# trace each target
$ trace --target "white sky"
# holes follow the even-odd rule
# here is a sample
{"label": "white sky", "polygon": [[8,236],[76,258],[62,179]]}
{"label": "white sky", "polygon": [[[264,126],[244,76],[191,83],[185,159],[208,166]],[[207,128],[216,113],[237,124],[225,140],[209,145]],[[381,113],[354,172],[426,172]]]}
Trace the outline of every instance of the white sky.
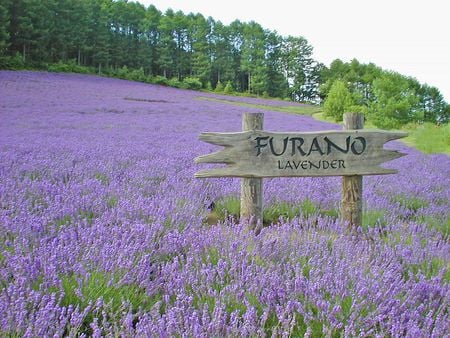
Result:
{"label": "white sky", "polygon": [[374,1],[354,0],[221,0],[138,0],[145,5],[152,4],[164,13],[167,9],[180,10],[187,14],[191,12],[209,16],[226,24],[238,19],[243,22],[255,21],[265,28],[275,31],[284,36],[291,35],[305,37],[314,48],[314,58],[328,66],[337,57],[345,62],[355,58],[364,63],[372,62],[385,69],[396,71],[404,75],[415,77],[419,81],[438,88],[450,104],[450,17],[448,7],[449,2],[445,0],[378,0]]}

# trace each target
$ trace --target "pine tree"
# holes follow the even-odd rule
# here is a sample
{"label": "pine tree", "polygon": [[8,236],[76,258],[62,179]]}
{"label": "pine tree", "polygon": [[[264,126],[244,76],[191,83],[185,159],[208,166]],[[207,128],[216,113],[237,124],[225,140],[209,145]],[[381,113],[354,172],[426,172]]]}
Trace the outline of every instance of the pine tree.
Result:
{"label": "pine tree", "polygon": [[8,48],[10,44],[10,36],[8,30],[10,24],[9,9],[11,5],[9,0],[4,0],[0,5],[0,57],[6,54]]}

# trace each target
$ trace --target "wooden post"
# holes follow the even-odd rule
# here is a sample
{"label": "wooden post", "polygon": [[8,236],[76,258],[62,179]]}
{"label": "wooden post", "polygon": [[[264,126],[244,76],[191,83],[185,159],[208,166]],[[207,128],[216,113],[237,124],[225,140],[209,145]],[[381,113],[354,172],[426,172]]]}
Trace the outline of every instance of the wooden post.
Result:
{"label": "wooden post", "polygon": [[[341,220],[349,225],[350,228],[356,228],[362,226],[362,175],[353,175],[351,176],[343,176],[342,181],[342,190],[341,213]],[[345,113],[343,118],[344,124],[343,129],[348,130],[363,129],[364,125],[364,115],[360,113]]]}
{"label": "wooden post", "polygon": [[[241,185],[241,201],[240,205],[241,207],[241,222],[247,223],[251,229],[255,229],[258,223],[262,225],[263,220],[262,203],[262,185],[263,183],[261,178],[242,178]],[[264,113],[244,113],[242,119],[242,131],[257,130],[263,130]],[[259,232],[260,228],[255,230]]]}

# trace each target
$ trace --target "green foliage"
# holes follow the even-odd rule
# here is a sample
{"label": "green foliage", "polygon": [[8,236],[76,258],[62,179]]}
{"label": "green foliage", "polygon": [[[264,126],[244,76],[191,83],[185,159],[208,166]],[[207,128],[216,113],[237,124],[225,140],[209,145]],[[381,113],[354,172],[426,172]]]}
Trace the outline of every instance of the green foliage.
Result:
{"label": "green foliage", "polygon": [[78,306],[83,309],[91,303],[94,304],[100,297],[115,312],[120,311],[123,307],[123,301],[128,302],[135,311],[141,308],[146,309],[150,309],[152,305],[158,301],[160,296],[149,297],[144,289],[132,284],[122,284],[117,276],[96,271],[84,276],[78,276],[73,274],[62,276],[61,281],[64,294],[62,301],[62,306]]}
{"label": "green foliage", "polygon": [[[215,92],[231,94],[235,92],[255,96],[288,98],[293,101],[318,103],[324,100],[328,101],[326,114],[337,120],[341,119],[342,109],[366,112],[376,125],[385,128],[394,128],[411,121],[420,122],[424,121],[444,123],[450,119],[450,108],[437,88],[419,84],[416,80],[383,70],[373,64],[360,64],[356,59],[346,63],[336,59],[328,68],[314,60],[312,56],[313,48],[303,36],[280,36],[277,32],[266,29],[254,21],[246,23],[235,20],[229,26],[198,14],[185,14],[180,11],[167,10],[164,14],[152,5],[147,7],[134,1],[91,0],[75,1],[3,0],[0,5],[0,69],[48,69],[57,72],[93,73],[125,79],[192,89],[206,88],[212,90],[208,83],[217,84]],[[350,94],[343,98],[333,98],[332,88],[336,81],[343,83]]]}
{"label": "green foliage", "polygon": [[342,81],[336,80],[333,84],[324,103],[324,112],[326,116],[334,118],[337,121],[342,121],[344,112],[349,111],[350,107],[355,106],[350,93],[346,86]]}
{"label": "green foliage", "polygon": [[355,59],[350,62],[345,63],[340,60],[336,60],[332,62],[329,69],[322,68],[320,76],[320,97],[326,100],[330,93],[332,85],[338,80],[346,84],[356,108],[348,109],[354,111],[360,111],[367,114],[369,121],[378,127],[388,129],[397,128],[411,121],[420,122],[425,121],[445,123],[450,117],[450,106],[446,103],[438,89],[425,84],[421,84],[415,79],[392,72],[383,70],[373,64],[361,64]]}
{"label": "green foliage", "polygon": [[369,227],[377,226],[384,227],[387,223],[385,219],[385,214],[386,212],[382,210],[368,210],[365,212],[363,212],[362,226],[365,230]]}
{"label": "green foliage", "polygon": [[59,61],[58,63],[52,64],[48,66],[48,71],[53,72],[61,72],[78,73],[82,73],[86,74],[91,72],[89,68],[83,66],[79,66],[76,62],[76,60],[68,60],[67,62]]}
{"label": "green foliage", "polygon": [[102,183],[102,185],[109,185],[110,181],[110,179],[107,175],[100,172],[96,172],[98,173],[95,173],[94,177]]}
{"label": "green foliage", "polygon": [[281,106],[271,105],[257,104],[253,104],[225,99],[212,98],[208,97],[198,97],[198,99],[218,102],[230,104],[239,106],[243,106],[255,108],[263,110],[272,111],[276,111],[293,114],[306,115],[312,115],[320,112],[323,110],[319,106],[309,105],[287,106],[279,105]]}
{"label": "green foliage", "polygon": [[223,92],[226,94],[230,94],[234,93],[234,89],[232,84],[231,81],[227,81],[225,88],[224,87]]}
{"label": "green foliage", "polygon": [[217,266],[217,264],[220,258],[220,254],[217,248],[213,247],[209,247],[206,251],[202,256],[202,261],[206,264],[210,264],[213,266]]}
{"label": "green foliage", "polygon": [[240,215],[240,199],[236,197],[231,196],[227,196],[227,197],[222,198],[216,202],[214,210],[219,218],[219,219],[224,220],[225,218],[230,216],[236,218],[234,219],[239,219]]}
{"label": "green foliage", "polygon": [[153,78],[151,82],[158,85],[162,85],[167,86],[169,85],[168,80],[166,77],[162,76],[157,76]]}
{"label": "green foliage", "polygon": [[15,56],[0,56],[0,69],[20,70],[28,68],[24,61],[22,56],[18,53],[16,53]]}
{"label": "green foliage", "polygon": [[65,225],[70,225],[72,222],[72,217],[70,215],[66,215],[61,218],[55,220],[55,225],[58,227],[67,226]]}
{"label": "green foliage", "polygon": [[419,120],[421,116],[417,107],[419,100],[414,90],[410,85],[408,79],[396,73],[386,73],[374,80],[372,88],[373,92],[377,99],[369,104],[369,115],[374,124],[378,127],[385,129],[399,128],[400,126],[409,122]]}
{"label": "green foliage", "polygon": [[406,264],[404,273],[406,278],[408,278],[408,275],[416,278],[419,274],[424,276],[426,279],[430,279],[438,275],[443,271],[443,278],[446,283],[450,283],[450,265],[442,259],[434,257],[430,260],[424,260],[423,262],[416,264]]}
{"label": "green foliage", "polygon": [[168,85],[172,87],[178,88],[185,89],[187,88],[186,84],[179,80],[177,80],[179,79],[175,77],[168,80]]}
{"label": "green foliage", "polygon": [[[306,218],[320,213],[319,209],[313,202],[308,199],[304,199],[300,204],[296,205],[285,202],[276,202],[264,207],[263,214],[264,224],[267,225],[278,223],[281,218],[286,219],[292,219],[296,217],[304,217]],[[220,220],[224,220],[228,217],[232,217],[236,219],[240,218],[240,199],[232,196],[227,196],[217,201],[215,205],[214,212]]]}
{"label": "green foliage", "polygon": [[93,211],[89,210],[83,210],[79,211],[79,218],[85,220],[88,224],[92,224],[97,216],[96,215]]}
{"label": "green foliage", "polygon": [[202,83],[200,80],[200,79],[193,77],[187,77],[183,80],[183,84],[184,83],[186,88],[189,89],[198,90],[202,88]]}
{"label": "green foliage", "polygon": [[219,81],[218,81],[215,88],[215,92],[222,93],[224,90],[224,88],[221,82]]}
{"label": "green foliage", "polygon": [[118,202],[118,197],[116,196],[112,196],[108,198],[106,203],[108,208],[111,209],[117,206]]}
{"label": "green foliage", "polygon": [[429,203],[419,198],[414,196],[400,195],[396,195],[390,198],[393,203],[397,203],[404,208],[409,210],[413,212],[417,212],[420,208],[421,209],[428,207]]}
{"label": "green foliage", "polygon": [[441,125],[437,125],[433,123],[428,122],[421,124],[408,124],[403,128],[410,134],[405,140],[406,143],[414,146],[421,151],[425,153],[441,153],[450,154],[450,124],[448,123]]}
{"label": "green foliage", "polygon": [[278,223],[281,218],[286,219],[292,219],[296,217],[304,217],[306,218],[319,213],[319,209],[313,202],[308,199],[304,199],[300,204],[296,205],[290,203],[284,202],[277,202],[273,204],[268,206],[264,209],[264,213],[263,217],[266,224]]}
{"label": "green foliage", "polygon": [[144,72],[144,70],[141,66],[141,68],[131,70],[126,77],[126,78],[130,80],[142,82],[146,82],[147,81],[147,77]]}
{"label": "green foliage", "polygon": [[264,223],[269,224],[278,223],[280,220],[280,218],[286,219],[292,219],[299,216],[301,212],[301,206],[294,206],[286,202],[277,202],[273,204],[264,208],[263,215]]}
{"label": "green foliage", "polygon": [[427,224],[431,229],[434,229],[440,232],[447,240],[450,239],[450,216],[445,214],[440,216],[436,216],[420,215],[416,218],[418,222]]}

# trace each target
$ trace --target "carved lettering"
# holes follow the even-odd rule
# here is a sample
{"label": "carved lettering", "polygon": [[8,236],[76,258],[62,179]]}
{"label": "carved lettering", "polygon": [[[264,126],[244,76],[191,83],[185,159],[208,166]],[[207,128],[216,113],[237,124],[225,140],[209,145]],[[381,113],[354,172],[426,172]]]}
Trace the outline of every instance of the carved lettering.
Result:
{"label": "carved lettering", "polygon": [[319,169],[320,170],[325,170],[345,168],[345,160],[334,160],[330,161],[326,160],[312,161],[306,160],[296,161],[286,160],[288,161],[277,160],[277,168],[281,170],[309,170],[313,169],[315,170]]}
{"label": "carved lettering", "polygon": [[[357,137],[353,138],[350,136],[346,137],[345,144],[340,144],[326,136],[322,138],[318,137],[314,137],[308,145],[303,137],[284,137],[281,142],[272,136],[255,137],[256,145],[256,156],[260,156],[265,151],[264,148],[268,148],[271,154],[278,157],[283,155],[287,152],[289,141],[290,143],[290,151],[289,155],[293,157],[298,154],[306,157],[312,155],[319,154],[320,156],[329,155],[334,152],[345,154],[349,154],[349,151],[355,155],[361,155],[367,149],[367,143],[365,137]],[[339,163],[334,165],[339,166]]]}
{"label": "carved lettering", "polygon": [[[304,145],[304,139],[300,137],[292,137],[294,138],[290,138],[291,144],[292,142],[292,147],[291,156],[294,156],[297,150],[298,150],[301,155],[305,157],[306,153],[302,148],[303,143]],[[298,141],[298,145],[296,145],[297,143]]]}
{"label": "carved lettering", "polygon": [[334,148],[344,154],[348,153],[350,144],[351,137],[349,135],[346,139],[346,149],[342,148],[335,143],[326,136],[325,135],[324,140],[327,144],[327,154],[330,154],[332,150],[332,148]]}
{"label": "carved lettering", "polygon": [[282,149],[281,153],[277,153],[275,150],[273,143],[274,138],[272,136],[269,140],[270,147],[272,154],[276,156],[280,156],[284,154],[286,150],[289,139],[289,137],[284,138],[283,143],[283,151]]}
{"label": "carved lettering", "polygon": [[257,146],[256,144],[255,148],[257,148],[257,155],[258,157],[261,153],[261,148],[263,148],[267,146],[269,144],[265,143],[265,144],[261,142],[269,139],[269,136],[264,136],[266,137],[256,137]]}
{"label": "carved lettering", "polygon": [[[356,155],[360,155],[365,151],[366,147],[366,142],[365,138],[361,137],[356,137],[354,142],[352,143],[351,148],[352,152]],[[355,140],[359,140],[360,143],[359,147],[357,141]],[[358,150],[359,148],[359,152]]]}

